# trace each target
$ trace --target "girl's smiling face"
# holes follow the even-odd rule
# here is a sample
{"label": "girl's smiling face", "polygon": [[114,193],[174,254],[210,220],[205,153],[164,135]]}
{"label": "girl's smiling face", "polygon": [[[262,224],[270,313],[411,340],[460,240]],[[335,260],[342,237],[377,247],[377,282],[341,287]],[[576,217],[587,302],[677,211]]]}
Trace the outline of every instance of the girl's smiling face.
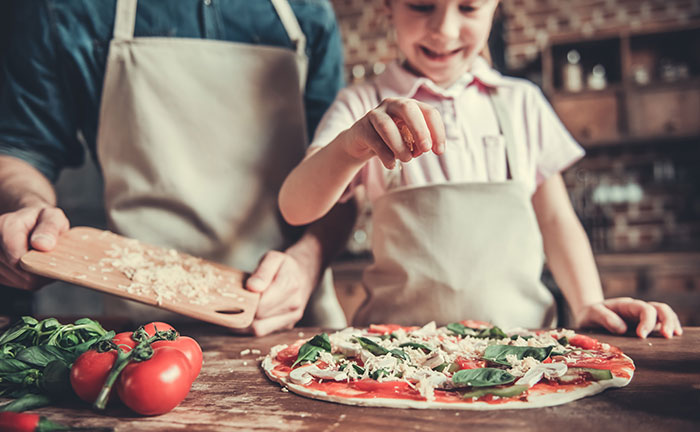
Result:
{"label": "girl's smiling face", "polygon": [[490,31],[493,17],[498,0],[386,0],[396,30],[398,47],[405,56],[409,67],[419,74],[429,78],[439,85],[445,87],[453,83],[470,68],[474,60],[486,45]]}

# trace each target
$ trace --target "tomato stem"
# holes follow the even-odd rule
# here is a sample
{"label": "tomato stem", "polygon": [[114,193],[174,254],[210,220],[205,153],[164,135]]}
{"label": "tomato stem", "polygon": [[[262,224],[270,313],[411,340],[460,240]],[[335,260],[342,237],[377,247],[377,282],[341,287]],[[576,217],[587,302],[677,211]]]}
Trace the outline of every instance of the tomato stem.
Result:
{"label": "tomato stem", "polygon": [[175,335],[165,332],[158,332],[153,336],[140,342],[130,352],[125,352],[117,348],[118,354],[114,364],[98,396],[93,405],[94,409],[104,410],[113,386],[122,371],[127,365],[133,361],[139,362],[147,360],[151,358],[153,354],[151,343],[161,340],[169,340]]}
{"label": "tomato stem", "polygon": [[132,352],[126,353],[121,350],[118,350],[117,358],[98,396],[93,405],[93,407],[99,410],[103,410],[106,406],[112,388],[122,370],[131,362]]}

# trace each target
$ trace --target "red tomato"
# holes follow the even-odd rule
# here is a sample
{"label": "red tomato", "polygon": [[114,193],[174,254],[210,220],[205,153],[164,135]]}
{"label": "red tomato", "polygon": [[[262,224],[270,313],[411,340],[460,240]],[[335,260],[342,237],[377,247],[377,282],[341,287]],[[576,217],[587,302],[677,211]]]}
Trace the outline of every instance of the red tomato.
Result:
{"label": "red tomato", "polygon": [[477,320],[464,320],[459,322],[466,327],[476,329],[481,329],[490,328],[493,326],[492,325],[486,322]]}
{"label": "red tomato", "polygon": [[404,329],[406,332],[418,329],[418,327],[412,326],[403,326],[395,324],[370,324],[368,332],[378,334],[389,334],[400,329]]}
{"label": "red tomato", "polygon": [[466,369],[476,369],[485,367],[486,363],[484,360],[468,359],[463,357],[459,357],[455,360],[459,366],[459,370]]}
{"label": "red tomato", "polygon": [[71,368],[70,375],[71,386],[80,399],[86,402],[91,403],[95,402],[102,388],[117,357],[117,350],[112,350],[102,353],[92,349],[85,352],[78,357]]}
{"label": "red tomato", "polygon": [[590,350],[597,349],[601,349],[601,345],[599,341],[594,338],[584,335],[578,334],[569,339],[569,343],[574,346],[581,347],[579,348]]}
{"label": "red tomato", "polygon": [[201,348],[197,342],[190,337],[185,336],[181,336],[172,341],[157,341],[151,344],[151,345],[154,350],[159,347],[170,346],[180,350],[187,357],[191,373],[191,381],[193,382],[199,374],[201,370],[203,360],[203,356]]}
{"label": "red tomato", "polygon": [[133,332],[123,332],[115,335],[112,340],[116,344],[117,344],[122,351],[127,352],[131,351],[138,343],[132,339]]}
{"label": "red tomato", "polygon": [[174,327],[166,323],[162,322],[150,322],[143,326],[145,330],[149,336],[154,336],[156,331],[161,331],[174,330]]}
{"label": "red tomato", "polygon": [[159,415],[170,411],[178,405],[187,395],[191,385],[189,364],[186,356],[176,348],[165,346],[155,349],[152,358],[145,361],[132,363],[124,368],[117,382],[117,391],[121,401],[132,410],[143,415]]}
{"label": "red tomato", "polygon": [[15,412],[0,412],[0,431],[7,432],[32,432],[38,429],[40,418],[38,414]]}
{"label": "red tomato", "polygon": [[300,347],[304,344],[304,341],[299,341],[286,348],[279,351],[276,357],[276,360],[288,366],[290,366],[296,361]]}

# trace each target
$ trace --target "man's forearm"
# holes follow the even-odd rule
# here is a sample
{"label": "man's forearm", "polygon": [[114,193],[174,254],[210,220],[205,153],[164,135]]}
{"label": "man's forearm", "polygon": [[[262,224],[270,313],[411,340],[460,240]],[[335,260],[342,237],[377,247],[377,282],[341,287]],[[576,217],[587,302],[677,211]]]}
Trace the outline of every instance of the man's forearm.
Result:
{"label": "man's forearm", "polygon": [[0,214],[11,212],[27,207],[36,206],[56,206],[56,197],[54,189],[50,181],[41,173],[31,165],[19,159],[9,156],[0,156]]}
{"label": "man's forearm", "polygon": [[287,253],[293,256],[304,268],[308,269],[313,277],[313,286],[317,285],[322,270],[326,268],[337,254],[346,244],[357,216],[357,205],[353,199],[348,202],[336,204],[326,216],[309,226],[299,241],[287,249]]}

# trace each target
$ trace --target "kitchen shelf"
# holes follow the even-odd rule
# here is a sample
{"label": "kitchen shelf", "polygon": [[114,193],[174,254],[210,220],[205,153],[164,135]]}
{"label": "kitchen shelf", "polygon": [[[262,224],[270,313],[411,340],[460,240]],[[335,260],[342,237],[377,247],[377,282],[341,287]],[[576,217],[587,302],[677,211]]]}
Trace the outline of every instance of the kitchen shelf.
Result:
{"label": "kitchen shelf", "polygon": [[[543,87],[557,113],[574,137],[586,147],[595,147],[672,139],[700,137],[700,122],[698,118],[700,111],[700,22],[681,27],[663,28],[658,27],[634,32],[603,33],[590,37],[568,35],[564,38],[552,40],[543,52]],[[567,53],[574,49],[580,53],[580,66],[583,88],[579,91],[569,91],[564,78]],[[603,89],[586,88],[587,77],[596,63],[604,66],[606,83]]]}

